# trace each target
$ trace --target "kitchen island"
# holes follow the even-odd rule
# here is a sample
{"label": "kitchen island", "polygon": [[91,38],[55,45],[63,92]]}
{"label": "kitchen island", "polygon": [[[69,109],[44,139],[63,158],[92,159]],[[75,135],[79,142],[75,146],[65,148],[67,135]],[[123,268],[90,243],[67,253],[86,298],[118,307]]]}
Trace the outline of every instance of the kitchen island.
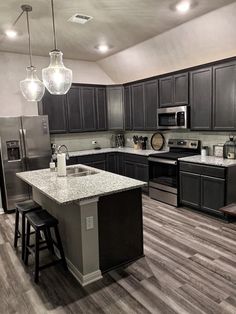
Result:
{"label": "kitchen island", "polygon": [[46,209],[59,220],[59,227],[67,261],[68,267],[71,272],[83,286],[101,278],[102,273],[135,260],[143,256],[142,198],[141,188],[147,183],[83,165],[74,165],[67,168],[67,177],[58,177],[57,172],[53,172],[47,169],[18,173],[17,176],[32,187],[33,195],[33,199]]}

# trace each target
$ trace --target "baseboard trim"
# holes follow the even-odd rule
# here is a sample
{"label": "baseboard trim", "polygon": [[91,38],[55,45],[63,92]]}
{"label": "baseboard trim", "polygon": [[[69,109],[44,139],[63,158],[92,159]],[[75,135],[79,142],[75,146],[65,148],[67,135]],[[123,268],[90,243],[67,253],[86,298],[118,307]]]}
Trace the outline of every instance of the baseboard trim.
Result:
{"label": "baseboard trim", "polygon": [[69,270],[72,274],[82,286],[85,286],[91,283],[103,278],[103,277],[100,270],[98,270],[96,271],[85,275],[81,274],[81,272],[67,259],[66,258],[68,268]]}

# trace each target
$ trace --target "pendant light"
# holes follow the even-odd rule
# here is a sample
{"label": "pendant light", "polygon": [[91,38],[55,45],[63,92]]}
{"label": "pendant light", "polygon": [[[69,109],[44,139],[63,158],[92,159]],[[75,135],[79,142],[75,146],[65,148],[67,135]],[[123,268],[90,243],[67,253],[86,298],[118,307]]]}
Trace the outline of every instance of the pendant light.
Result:
{"label": "pendant light", "polygon": [[63,53],[59,50],[57,48],[56,33],[55,22],[54,11],[54,7],[53,0],[51,0],[52,18],[53,31],[54,45],[54,50],[53,50],[49,53],[50,57],[50,63],[48,67],[43,69],[42,71],[42,75],[43,81],[45,86],[51,94],[56,95],[62,95],[67,93],[71,86],[72,82],[72,71],[64,66],[63,61]]}
{"label": "pendant light", "polygon": [[29,22],[29,18],[28,14],[32,11],[32,7],[29,5],[22,5],[21,8],[23,12],[26,12],[27,26],[28,35],[29,55],[30,65],[26,68],[27,74],[27,75],[26,79],[21,81],[20,84],[20,88],[23,95],[28,101],[39,101],[41,100],[43,96],[45,91],[45,87],[43,83],[39,80],[36,74],[36,69],[32,64],[32,59],[31,42],[30,29]]}

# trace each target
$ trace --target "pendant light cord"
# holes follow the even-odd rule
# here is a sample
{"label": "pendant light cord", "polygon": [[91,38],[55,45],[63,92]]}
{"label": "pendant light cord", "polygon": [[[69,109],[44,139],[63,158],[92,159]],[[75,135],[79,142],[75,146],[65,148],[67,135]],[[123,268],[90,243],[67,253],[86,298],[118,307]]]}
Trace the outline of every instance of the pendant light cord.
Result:
{"label": "pendant light cord", "polygon": [[29,20],[28,11],[26,11],[27,23],[28,39],[28,47],[29,53],[30,67],[32,67],[32,55],[31,44],[31,40],[30,29]]}
{"label": "pendant light cord", "polygon": [[12,27],[14,27],[23,14],[24,12],[23,10],[18,16],[14,22],[13,21]]}
{"label": "pendant light cord", "polygon": [[51,0],[52,17],[53,30],[54,44],[54,50],[57,50],[57,46],[56,33],[55,21],[54,12],[54,4],[53,0]]}

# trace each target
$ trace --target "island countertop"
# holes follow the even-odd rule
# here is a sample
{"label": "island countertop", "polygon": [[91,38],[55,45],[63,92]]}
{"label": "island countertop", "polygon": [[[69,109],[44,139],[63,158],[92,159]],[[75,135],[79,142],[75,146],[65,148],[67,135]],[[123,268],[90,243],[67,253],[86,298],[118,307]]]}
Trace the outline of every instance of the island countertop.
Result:
{"label": "island countertop", "polygon": [[227,159],[219,157],[211,156],[207,156],[196,155],[188,157],[183,157],[178,159],[179,161],[183,161],[187,162],[203,164],[215,166],[224,167],[229,167],[236,166],[236,160],[234,159]]}
{"label": "island countertop", "polygon": [[129,190],[145,186],[146,182],[141,181],[115,174],[83,165],[74,165],[69,168],[80,166],[88,170],[94,170],[98,173],[91,175],[78,177],[74,176],[58,177],[57,172],[53,172],[48,169],[39,170],[17,173],[17,177],[21,179],[34,188],[38,189],[42,193],[53,200],[62,205],[78,201],[82,201],[88,199]]}

